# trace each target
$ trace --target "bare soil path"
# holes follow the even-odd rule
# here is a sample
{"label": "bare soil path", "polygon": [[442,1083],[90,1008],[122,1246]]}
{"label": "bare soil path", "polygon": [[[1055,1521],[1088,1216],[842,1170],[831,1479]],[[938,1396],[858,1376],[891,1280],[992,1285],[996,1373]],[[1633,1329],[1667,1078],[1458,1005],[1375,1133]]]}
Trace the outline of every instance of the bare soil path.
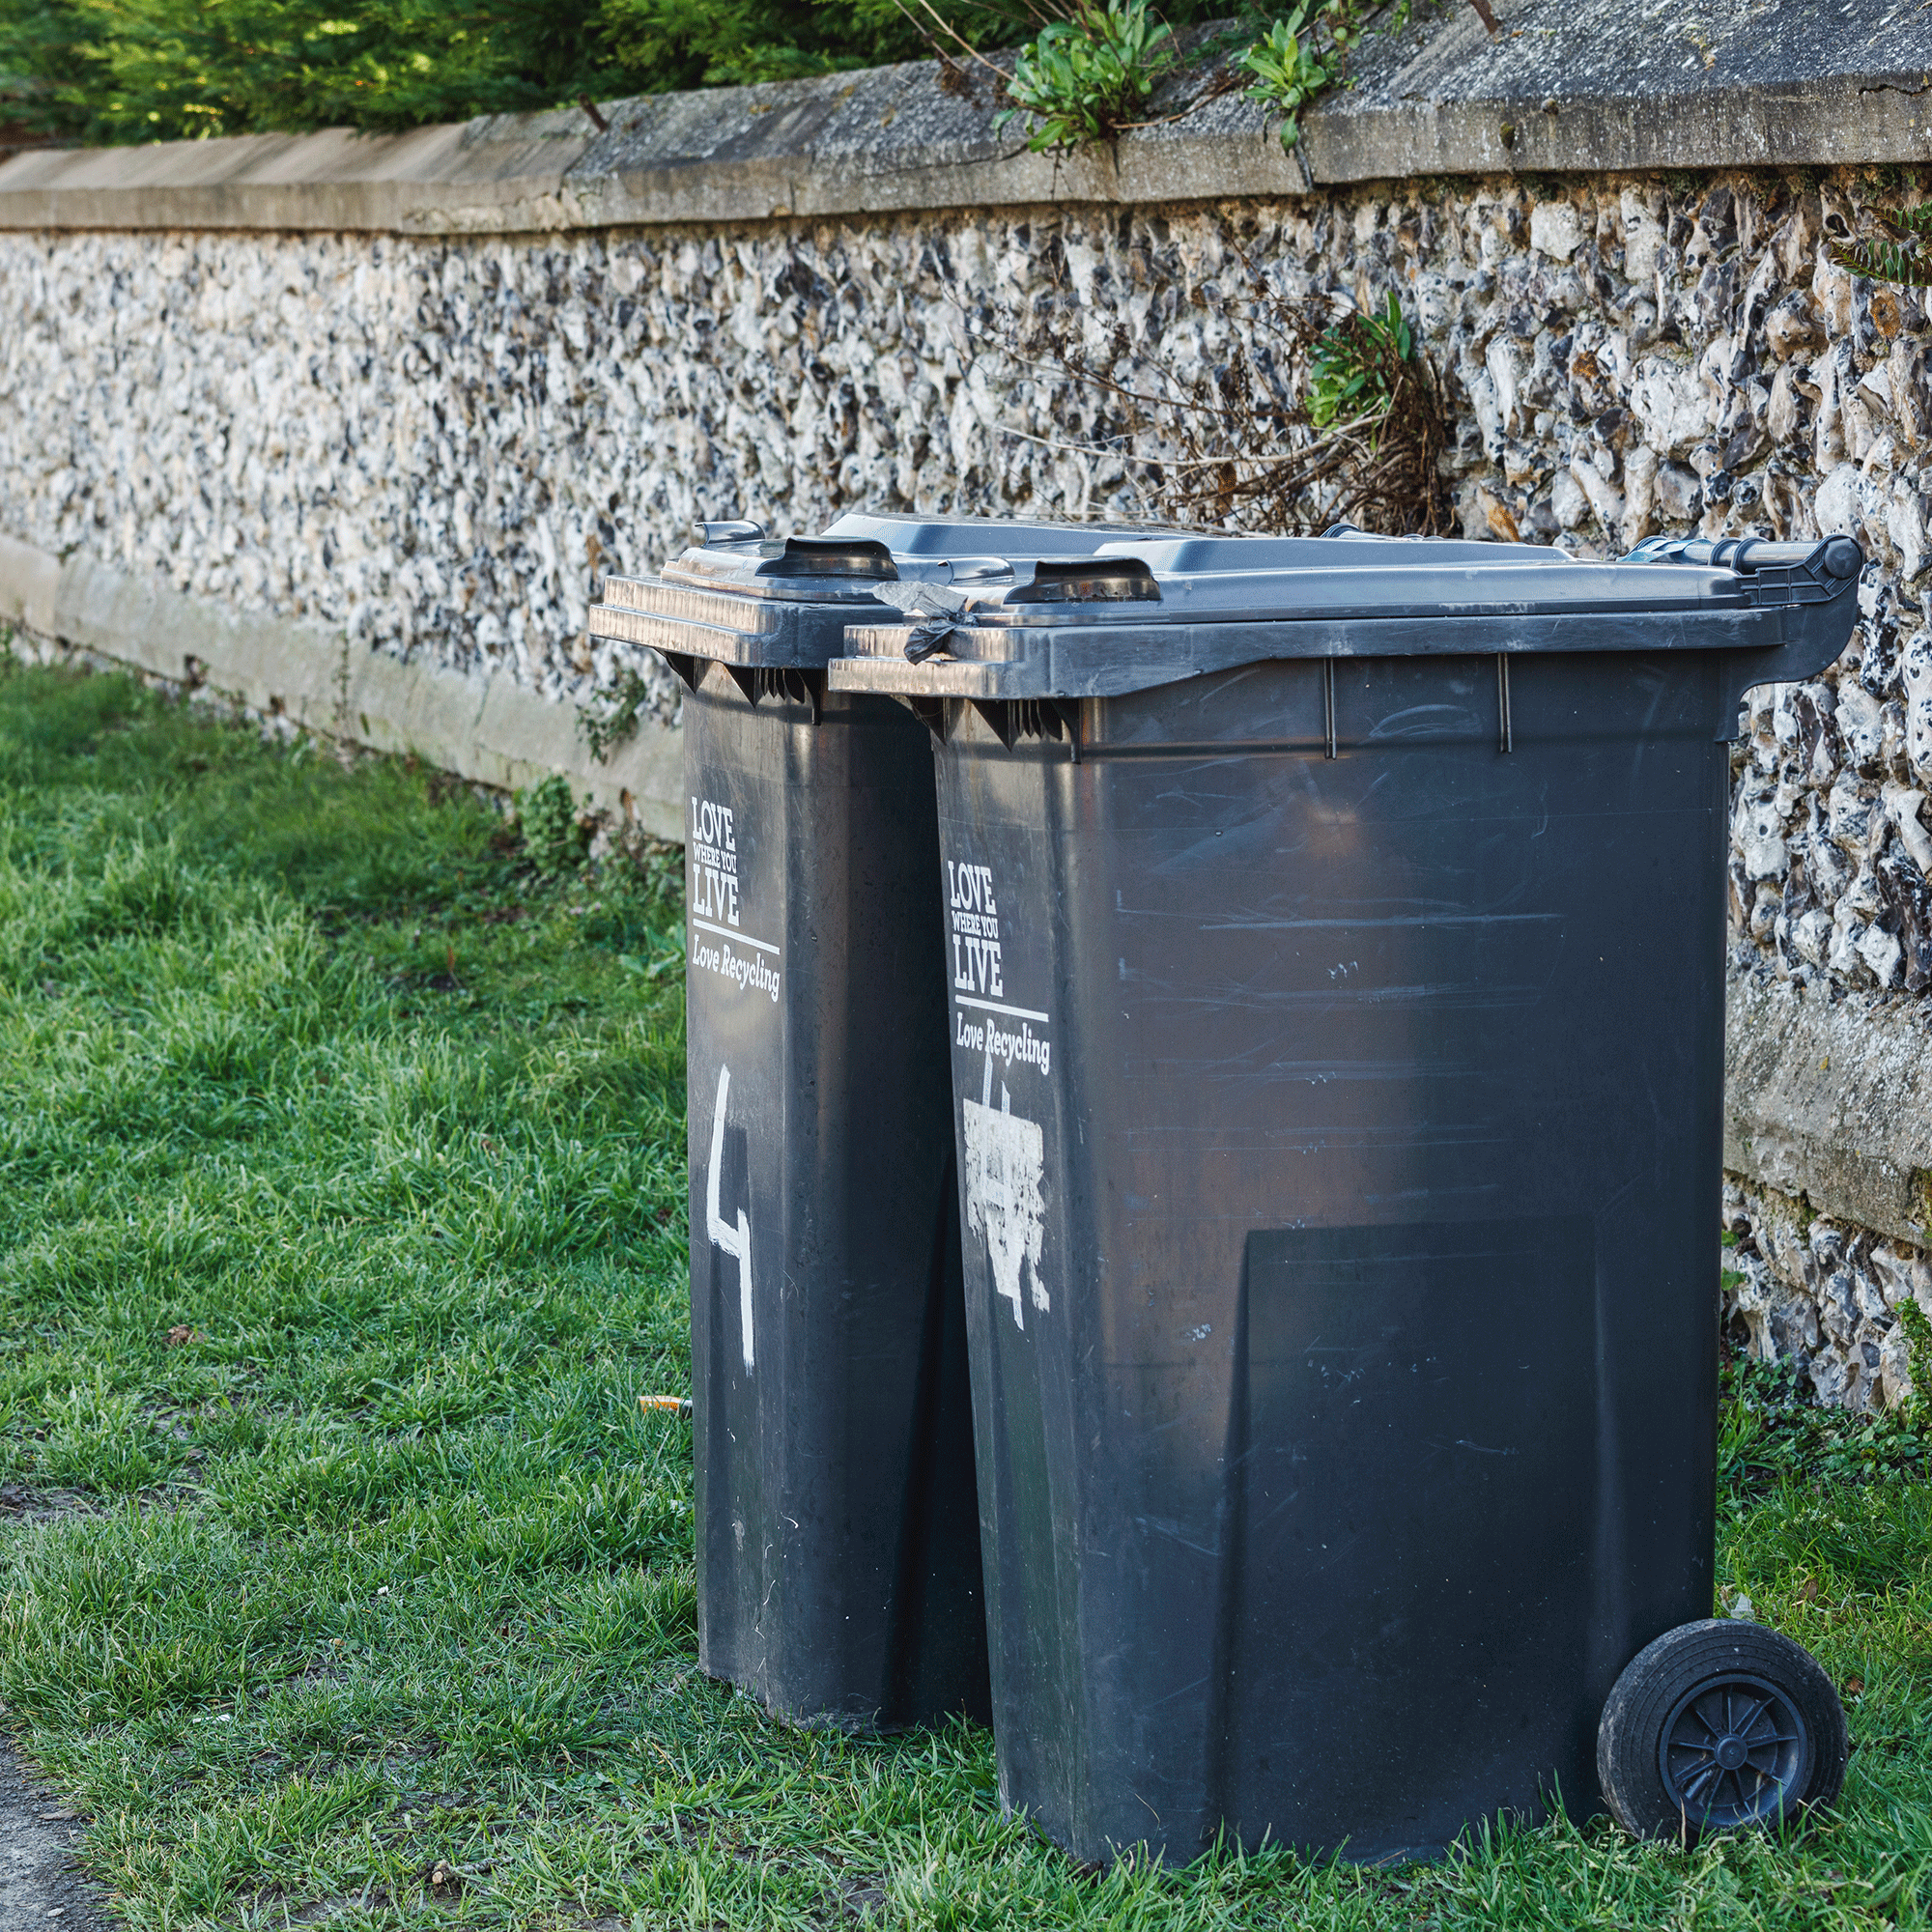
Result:
{"label": "bare soil path", "polygon": [[109,1932],[115,1922],[105,1910],[99,1889],[81,1876],[71,1852],[82,1829],[59,1798],[43,1792],[8,1742],[0,1739],[0,1932]]}

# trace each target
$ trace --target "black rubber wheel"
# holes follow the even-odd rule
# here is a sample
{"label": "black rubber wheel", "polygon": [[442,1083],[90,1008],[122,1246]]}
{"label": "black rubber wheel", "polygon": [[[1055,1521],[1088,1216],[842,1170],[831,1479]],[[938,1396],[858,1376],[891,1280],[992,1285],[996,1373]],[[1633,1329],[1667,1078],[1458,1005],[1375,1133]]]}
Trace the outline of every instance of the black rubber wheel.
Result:
{"label": "black rubber wheel", "polygon": [[1605,1800],[1616,1820],[1634,1834],[1690,1843],[1707,1833],[1751,1828],[1778,1830],[1806,1810],[1833,1803],[1840,1791],[1849,1753],[1844,1712],[1833,1684],[1807,1651],[1780,1634],[1747,1620],[1709,1619],[1672,1629],[1642,1651],[1622,1672],[1605,1707],[1598,1734],[1598,1772]]}

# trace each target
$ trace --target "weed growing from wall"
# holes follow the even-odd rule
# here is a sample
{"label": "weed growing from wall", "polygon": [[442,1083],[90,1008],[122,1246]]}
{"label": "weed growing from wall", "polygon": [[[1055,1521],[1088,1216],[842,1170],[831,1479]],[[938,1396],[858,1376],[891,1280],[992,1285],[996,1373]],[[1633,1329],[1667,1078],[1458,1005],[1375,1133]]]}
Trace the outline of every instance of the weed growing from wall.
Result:
{"label": "weed growing from wall", "polygon": [[[1248,1],[1231,24],[1199,43],[1186,61],[1177,51],[1166,24],[1155,24],[1144,0],[1073,0],[1065,17],[1052,19],[1020,52],[1012,74],[1002,82],[1014,105],[997,119],[998,128],[1022,112],[1031,118],[1030,148],[1066,150],[1132,128],[1179,119],[1249,77],[1248,97],[1282,114],[1278,134],[1286,151],[1299,141],[1299,112],[1328,89],[1345,84],[1349,55],[1376,14],[1385,15],[1378,31],[1396,34],[1409,23],[1410,0],[1384,9],[1373,0],[1298,0],[1283,14]],[[1205,83],[1171,112],[1148,117],[1148,106],[1160,82],[1191,63],[1205,70]]]}
{"label": "weed growing from wall", "polygon": [[1307,397],[1310,418],[1317,429],[1327,430],[1341,423],[1383,417],[1399,403],[1406,370],[1415,362],[1412,333],[1393,291],[1388,293],[1382,312],[1347,311],[1320,333],[1310,348]]}
{"label": "weed growing from wall", "polygon": [[1235,62],[1255,78],[1246,94],[1283,115],[1278,133],[1285,150],[1292,150],[1299,139],[1299,111],[1321,93],[1343,81],[1350,48],[1360,36],[1357,8],[1349,0],[1299,0],[1290,13],[1276,19]]}
{"label": "weed growing from wall", "polygon": [[1447,436],[1440,378],[1415,339],[1393,293],[1379,311],[1363,312],[1331,294],[1285,297],[1245,260],[1249,285],[1232,296],[1254,317],[1252,343],[1234,342],[1218,363],[1184,374],[1143,357],[1124,324],[1096,328],[1091,308],[1067,301],[1038,312],[1012,331],[1011,349],[1024,363],[1064,371],[1093,403],[1096,432],[1090,440],[1051,445],[1085,457],[1125,464],[1151,515],[1273,533],[1316,532],[1340,520],[1389,534],[1438,533],[1450,527],[1449,508],[1437,463]]}
{"label": "weed growing from wall", "polygon": [[1901,286],[1932,289],[1932,252],[1926,252],[1926,244],[1932,243],[1932,201],[1908,209],[1873,213],[1883,232],[1881,237],[1832,244],[1829,251],[1835,264],[1858,275]]}
{"label": "weed growing from wall", "polygon": [[584,739],[594,760],[602,764],[611,749],[635,737],[639,715],[651,698],[651,687],[634,668],[624,668],[611,687],[595,692],[592,705],[578,707],[578,715]]}
{"label": "weed growing from wall", "polygon": [[1142,122],[1147,101],[1157,82],[1177,65],[1170,28],[1151,19],[1145,0],[1109,0],[1105,7],[1084,0],[1071,18],[1050,22],[1019,54],[1007,88],[1012,104],[995,118],[996,130],[1022,113],[1030,119],[1029,148],[1037,151],[1071,149],[1085,142],[1100,141]]}

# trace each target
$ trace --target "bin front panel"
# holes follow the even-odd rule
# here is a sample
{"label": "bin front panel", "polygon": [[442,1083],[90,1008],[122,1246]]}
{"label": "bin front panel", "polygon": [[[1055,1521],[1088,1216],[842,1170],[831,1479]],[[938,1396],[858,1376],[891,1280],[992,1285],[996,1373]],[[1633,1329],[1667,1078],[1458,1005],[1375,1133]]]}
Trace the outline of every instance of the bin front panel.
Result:
{"label": "bin front panel", "polygon": [[1191,1859],[1220,1828],[1375,1859],[1435,1850],[1473,1818],[1564,1800],[1594,1809],[1594,1723],[1616,1672],[1650,1638],[1711,1604],[1725,752],[1714,739],[1715,667],[1688,657],[1519,659],[1510,668],[1508,750],[1493,659],[1344,660],[1332,668],[1337,757],[1323,756],[1331,701],[1321,663],[1274,664],[1085,708],[1082,747],[1020,736],[1009,751],[973,710],[955,707],[937,763],[967,1291],[1003,1791],[1084,1858],[1141,1842]]}
{"label": "bin front panel", "polygon": [[985,1707],[985,1649],[945,1056],[942,967],[929,890],[937,852],[925,732],[889,699],[829,699],[818,723],[805,704],[766,696],[754,708],[716,667],[685,703],[691,1270],[701,1662],[794,1722],[891,1726]]}

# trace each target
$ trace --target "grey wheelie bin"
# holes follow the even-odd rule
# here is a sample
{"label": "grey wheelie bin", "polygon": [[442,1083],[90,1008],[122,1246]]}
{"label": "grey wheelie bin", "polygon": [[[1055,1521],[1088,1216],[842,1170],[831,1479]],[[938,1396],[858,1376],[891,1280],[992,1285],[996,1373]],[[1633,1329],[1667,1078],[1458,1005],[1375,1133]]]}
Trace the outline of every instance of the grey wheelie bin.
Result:
{"label": "grey wheelie bin", "polygon": [[659,580],[608,579],[590,631],[652,647],[682,679],[687,874],[691,1288],[701,1664],[797,1724],[889,1728],[986,1706],[986,1663],[949,1100],[941,929],[930,898],[938,844],[926,734],[899,704],[866,694],[828,693],[823,669],[853,616],[896,614],[880,594],[944,603],[974,551],[1088,552],[1110,531],[849,516],[815,540],[769,541],[756,524],[714,522]]}
{"label": "grey wheelie bin", "polygon": [[1497,544],[1378,540],[1346,529],[1312,540],[1132,542],[980,581],[957,613],[851,630],[831,691],[899,695],[933,734],[973,1393],[1001,1793],[1080,1858],[1140,1846],[1186,1861],[1226,1833],[1378,1861],[1432,1854],[1480,1818],[1611,1804],[1635,1829],[1669,1833],[1776,1819],[1836,1793],[1846,1740],[1833,1687],[1798,1647],[1756,1626],[1712,1621],[1727,753],[1744,689],[1828,666],[1850,635],[1861,556],[1854,542],[1652,544],[1615,564]]}

